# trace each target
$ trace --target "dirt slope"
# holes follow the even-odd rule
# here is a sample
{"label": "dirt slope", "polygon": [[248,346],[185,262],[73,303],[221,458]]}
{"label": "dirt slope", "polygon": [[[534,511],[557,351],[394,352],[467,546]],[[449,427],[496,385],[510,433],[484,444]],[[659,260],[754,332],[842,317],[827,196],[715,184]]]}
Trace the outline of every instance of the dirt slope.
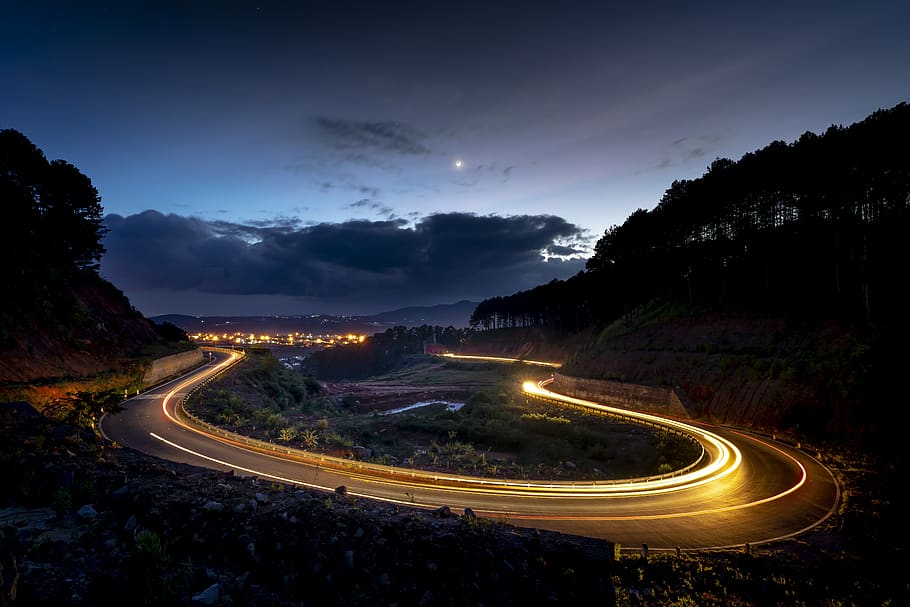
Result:
{"label": "dirt slope", "polygon": [[6,311],[6,316],[10,319],[8,332],[0,342],[0,382],[30,382],[41,379],[76,377],[121,370],[123,360],[159,349],[162,354],[170,353],[150,322],[132,307],[126,297],[111,284],[95,276],[85,276],[73,280],[66,291],[50,303],[46,301],[21,304],[19,308]]}
{"label": "dirt slope", "polygon": [[473,333],[460,349],[458,353],[509,357],[562,363],[569,359],[591,339],[589,331],[573,335],[565,335],[538,327],[527,327],[525,328],[499,329]]}
{"label": "dirt slope", "polygon": [[555,360],[565,362],[561,372],[569,375],[620,381],[675,389],[691,413],[697,418],[769,431],[786,431],[794,433],[844,431],[856,405],[851,396],[862,380],[849,370],[862,366],[867,346],[851,328],[829,322],[799,321],[731,314],[712,314],[657,321],[630,328],[617,326],[564,338],[538,329],[497,330],[479,333],[468,342],[463,352]]}

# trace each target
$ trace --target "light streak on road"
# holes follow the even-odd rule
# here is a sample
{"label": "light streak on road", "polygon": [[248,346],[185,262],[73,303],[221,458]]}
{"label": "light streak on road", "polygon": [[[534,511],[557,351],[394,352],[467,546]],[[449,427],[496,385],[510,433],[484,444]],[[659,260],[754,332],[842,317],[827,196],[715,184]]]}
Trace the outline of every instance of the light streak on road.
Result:
{"label": "light streak on road", "polygon": [[712,460],[706,467],[681,475],[665,479],[642,481],[632,481],[620,485],[620,489],[630,489],[645,490],[649,492],[689,488],[719,479],[732,473],[741,465],[742,455],[738,448],[730,442],[713,433],[682,422],[650,414],[612,407],[598,403],[565,395],[548,390],[542,386],[552,384],[553,378],[537,382],[527,381],[522,384],[522,391],[528,394],[613,415],[617,415],[639,421],[670,428],[693,437],[711,454]]}
{"label": "light streak on road", "polygon": [[[444,505],[471,507],[476,513],[556,529],[574,529],[604,537],[639,537],[642,522],[656,526],[655,538],[677,537],[669,546],[677,545],[695,530],[704,537],[737,538],[733,543],[770,541],[801,533],[828,517],[837,505],[839,490],[832,476],[834,495],[826,487],[820,497],[808,498],[800,491],[810,482],[809,470],[793,453],[752,436],[729,430],[710,431],[699,424],[614,407],[548,390],[551,379],[521,385],[525,395],[555,403],[584,408],[689,436],[703,447],[702,456],[687,468],[654,477],[600,481],[537,481],[473,477],[386,466],[282,447],[215,429],[181,411],[186,393],[236,362],[243,353],[221,349],[227,357],[215,366],[208,365],[177,381],[161,400],[162,423],[144,435],[161,445],[218,466],[281,482],[329,492],[335,489],[315,480],[323,473],[347,486],[347,494],[397,504],[429,508]],[[449,358],[558,367],[557,363],[471,355],[442,355]],[[740,517],[748,509],[752,533],[723,530],[732,516]],[[827,482],[823,466],[814,462],[812,472],[816,487]],[[782,532],[759,529],[778,529],[782,511],[794,521]],[[807,519],[805,513],[807,498],[819,514]],[[743,472],[744,455],[740,447],[750,452],[749,469]],[[722,546],[732,542],[721,539],[700,544],[706,546]],[[758,471],[775,469],[773,480]],[[146,422],[136,421],[131,427],[139,429]],[[818,495],[818,489],[810,489],[810,495]],[[755,452],[764,453],[757,461]]]}
{"label": "light streak on road", "polygon": [[189,425],[182,422],[169,412],[168,407],[170,399],[188,387],[197,385],[204,381],[213,377],[237,362],[244,356],[244,353],[232,350],[219,350],[229,355],[229,357],[211,369],[205,369],[198,374],[193,375],[168,392],[162,401],[162,409],[165,416],[174,423],[183,427],[196,431],[196,429]]}
{"label": "light streak on road", "polygon": [[[492,493],[510,495],[533,495],[537,497],[563,497],[567,495],[590,497],[626,497],[658,494],[694,488],[720,479],[734,472],[740,465],[742,457],[738,449],[728,441],[712,433],[678,421],[665,419],[658,416],[619,409],[549,391],[542,387],[553,380],[544,380],[538,384],[526,381],[522,388],[526,393],[574,405],[632,418],[652,424],[668,427],[691,436],[701,444],[708,456],[706,464],[684,473],[663,475],[655,478],[584,482],[572,481],[538,481],[498,479],[488,479],[464,475],[431,473],[404,468],[363,463],[353,472],[351,460],[326,456],[318,456],[318,465],[355,475],[365,480],[370,478],[415,487],[445,487],[451,490],[473,493]],[[162,410],[165,416],[174,423],[190,430],[242,448],[248,447],[235,441],[216,436],[181,420],[170,410],[169,403],[174,396],[198,380],[194,375],[170,391],[162,400]],[[231,352],[230,357],[209,372],[214,374],[236,361],[238,354]],[[474,357],[489,360],[516,361],[495,357]],[[313,464],[314,454],[304,454],[309,455]]]}
{"label": "light streak on road", "polygon": [[447,358],[467,360],[496,362],[513,363],[520,363],[537,366],[543,366],[557,368],[561,366],[560,363],[522,359],[489,356],[473,355],[462,355],[451,353],[444,353],[439,356]]}

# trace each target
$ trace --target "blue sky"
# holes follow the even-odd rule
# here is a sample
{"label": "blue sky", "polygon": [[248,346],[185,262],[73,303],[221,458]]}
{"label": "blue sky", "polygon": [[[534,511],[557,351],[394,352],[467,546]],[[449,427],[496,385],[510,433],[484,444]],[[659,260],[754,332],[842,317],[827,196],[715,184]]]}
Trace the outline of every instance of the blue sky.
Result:
{"label": "blue sky", "polygon": [[[801,133],[853,122],[910,98],[910,5],[905,2],[767,2],[750,9],[726,3],[494,2],[50,2],[5,2],[0,23],[0,127],[20,130],[51,158],[66,158],[90,177],[101,194],[111,230],[102,271],[146,314],[362,312],[499,295],[577,273],[597,236],[638,208],[652,209],[674,179],[698,177],[715,157],[737,158],[774,140],[794,141]],[[450,267],[463,247],[483,248],[490,230],[499,235],[495,254],[466,256],[444,282],[427,279],[438,267]],[[254,283],[210,279],[200,266],[222,275],[269,276]],[[351,246],[351,238],[374,244],[351,258],[332,252]],[[385,258],[402,235],[415,255]],[[189,245],[173,241],[180,230],[196,239]],[[211,249],[231,255],[213,263]],[[458,237],[443,231],[452,225],[459,225]],[[439,241],[451,248],[445,256],[438,252]],[[329,234],[345,240],[315,242]]]}

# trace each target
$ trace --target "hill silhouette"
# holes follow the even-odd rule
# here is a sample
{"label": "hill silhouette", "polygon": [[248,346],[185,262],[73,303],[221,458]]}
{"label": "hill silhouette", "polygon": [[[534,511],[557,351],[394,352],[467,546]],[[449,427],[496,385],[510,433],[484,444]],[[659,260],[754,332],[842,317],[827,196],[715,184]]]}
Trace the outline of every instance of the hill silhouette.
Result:
{"label": "hill silhouette", "polygon": [[910,106],[903,103],[847,127],[832,126],[820,135],[808,132],[790,144],[778,140],[737,160],[716,159],[701,178],[674,181],[654,210],[637,209],[623,224],[609,227],[599,241],[585,271],[565,281],[556,280],[530,290],[482,301],[472,316],[472,325],[483,329],[522,326],[545,326],[573,332],[626,315],[628,322],[638,309],[654,299],[710,310],[738,310],[774,316],[836,319],[851,322],[888,323],[902,316],[903,271],[910,256],[910,244],[905,237],[910,221],[910,151],[905,143],[910,135]]}
{"label": "hill silhouette", "polygon": [[655,209],[634,211],[622,225],[609,227],[598,242],[584,272],[525,291],[480,302],[471,319],[477,329],[541,328],[578,347],[565,354],[564,374],[674,388],[695,417],[823,441],[850,441],[879,452],[894,441],[895,421],[908,417],[892,396],[901,392],[899,365],[908,336],[903,314],[904,271],[910,261],[910,151],[904,143],[910,135],[910,106],[903,103],[847,127],[833,126],[820,135],[807,132],[793,143],[775,142],[736,161],[716,159],[701,178],[673,182]]}
{"label": "hill silhouette", "polygon": [[6,230],[11,237],[0,239],[3,262],[0,269],[5,295],[0,302],[0,383],[72,378],[123,370],[130,360],[170,353],[179,348],[172,340],[186,338],[148,320],[135,310],[121,291],[98,275],[99,259],[104,252],[101,198],[88,177],[64,160],[47,161],[42,151],[17,130],[0,130],[0,195],[6,214]]}

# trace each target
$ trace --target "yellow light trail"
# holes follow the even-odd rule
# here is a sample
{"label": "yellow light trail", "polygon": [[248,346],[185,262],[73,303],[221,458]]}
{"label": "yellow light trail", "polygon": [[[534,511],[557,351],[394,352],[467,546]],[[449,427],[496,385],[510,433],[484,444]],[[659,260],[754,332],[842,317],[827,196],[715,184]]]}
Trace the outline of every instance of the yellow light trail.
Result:
{"label": "yellow light trail", "polygon": [[[348,478],[372,483],[437,490],[455,491],[478,495],[506,495],[519,497],[592,499],[655,495],[692,488],[722,479],[739,468],[743,458],[738,448],[729,441],[711,432],[683,422],[646,413],[616,408],[550,391],[544,387],[554,380],[525,382],[521,389],[529,395],[612,414],[670,428],[694,436],[709,455],[709,464],[675,476],[615,481],[596,481],[589,483],[545,481],[540,482],[488,479],[456,475],[443,475],[409,469],[357,462],[306,452],[307,460],[278,452],[267,452],[221,437],[182,421],[168,411],[168,404],[172,398],[187,387],[215,374],[237,361],[243,354],[235,351],[221,350],[230,357],[213,368],[198,372],[169,392],[162,401],[162,411],[171,422],[202,435],[279,460],[294,460],[307,463],[314,467],[343,472]],[[792,462],[799,470],[798,480],[790,486],[762,498],[737,504],[683,511],[626,515],[605,513],[556,514],[523,512],[507,509],[475,508],[475,512],[526,520],[579,521],[610,521],[667,519],[708,515],[745,509],[775,501],[795,492],[807,482],[808,472],[801,462],[781,449],[762,442]],[[151,432],[152,437],[174,448],[224,466],[278,481],[327,491],[331,488],[242,466],[195,451]],[[359,492],[353,495],[389,502],[422,507],[435,507],[438,503],[424,503],[368,493]],[[471,356],[467,358],[508,362],[518,362],[508,358]],[[742,438],[760,442],[755,438],[736,432]],[[543,363],[547,366],[559,366],[554,363]],[[540,364],[540,360],[528,364]]]}
{"label": "yellow light trail", "polygon": [[694,437],[712,455],[713,461],[705,467],[685,474],[664,479],[640,481],[632,481],[619,485],[619,490],[645,490],[649,493],[657,493],[693,487],[722,478],[732,473],[741,465],[742,455],[737,447],[725,439],[713,433],[685,423],[645,413],[616,408],[550,391],[542,386],[552,384],[553,378],[537,382],[525,381],[521,389],[528,394],[611,414],[618,415],[670,428]]}
{"label": "yellow light trail", "polygon": [[[538,385],[528,381],[523,385],[524,392],[551,399],[670,427],[695,437],[710,455],[709,464],[685,473],[653,478],[581,483],[577,481],[521,481],[505,479],[488,479],[463,475],[437,474],[376,464],[357,463],[355,475],[367,478],[372,471],[377,480],[392,480],[406,485],[441,487],[460,491],[520,495],[533,495],[537,497],[562,497],[568,494],[589,497],[625,497],[660,494],[699,486],[723,478],[739,468],[742,457],[738,449],[728,441],[712,433],[684,423],[648,414],[619,409],[549,391],[541,386],[553,380],[545,380]],[[165,416],[174,423],[195,432],[238,446],[243,446],[234,441],[220,437],[181,421],[167,409],[172,397],[199,378],[195,375],[169,392],[162,401],[162,410]],[[301,452],[303,457],[318,458],[318,465],[350,473],[353,464],[347,459]],[[210,372],[214,374],[235,361],[240,355],[235,352],[227,352],[231,356]],[[478,357],[495,361],[498,357]],[[515,359],[501,359],[511,362]]]}
{"label": "yellow light trail", "polygon": [[463,355],[451,353],[446,353],[439,355],[448,358],[496,362],[504,362],[513,363],[518,362],[531,365],[557,368],[561,366],[560,363],[522,359],[517,359],[513,358],[475,355]]}

